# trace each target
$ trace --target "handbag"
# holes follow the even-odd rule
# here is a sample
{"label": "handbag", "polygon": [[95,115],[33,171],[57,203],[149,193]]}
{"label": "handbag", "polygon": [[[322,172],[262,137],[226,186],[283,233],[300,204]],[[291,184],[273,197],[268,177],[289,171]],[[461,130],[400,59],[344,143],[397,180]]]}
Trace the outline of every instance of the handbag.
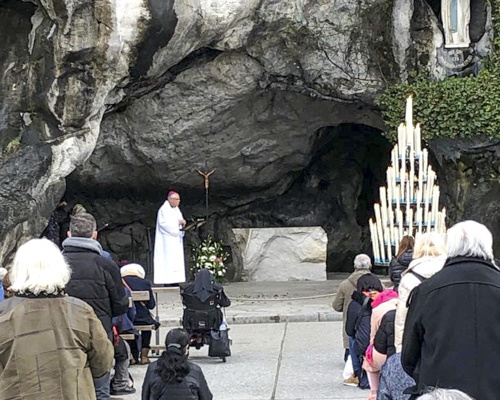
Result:
{"label": "handbag", "polygon": [[219,331],[212,330],[210,336],[210,340],[208,353],[209,357],[224,357],[231,356],[230,344],[230,340],[228,332],[228,328],[224,330],[217,330]]}

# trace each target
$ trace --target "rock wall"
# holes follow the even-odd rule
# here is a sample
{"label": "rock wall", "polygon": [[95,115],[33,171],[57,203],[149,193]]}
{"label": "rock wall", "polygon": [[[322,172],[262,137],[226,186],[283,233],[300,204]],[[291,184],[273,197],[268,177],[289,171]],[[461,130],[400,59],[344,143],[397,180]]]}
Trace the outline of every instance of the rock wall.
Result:
{"label": "rock wall", "polygon": [[[102,242],[118,257],[149,261],[156,210],[171,187],[181,191],[188,216],[205,215],[203,182],[196,169],[216,170],[212,180],[209,221],[202,229],[187,236],[188,247],[210,232],[219,236],[234,250],[231,279],[241,279],[241,258],[230,230],[235,227],[322,226],[328,236],[327,271],[349,271],[356,253],[370,251],[367,223],[388,159],[389,144],[379,134],[384,127],[374,99],[389,82],[403,81],[416,66],[429,69],[436,78],[443,75],[435,64],[435,48],[441,34],[431,3],[421,0],[408,3],[386,0],[354,0],[337,3],[325,0],[82,0],[40,0],[36,1],[0,0],[0,55],[0,131],[0,244],[0,264],[8,262],[19,243],[39,235],[63,193],[70,203],[83,202],[98,218],[100,225],[110,224],[101,234]],[[481,195],[470,189],[455,190],[456,181],[465,189],[472,176],[457,174],[457,165],[482,160],[488,153],[481,153],[472,161],[465,154],[451,159],[439,146],[435,151],[443,176],[451,177],[447,200],[455,208],[450,221],[470,215],[487,220],[471,205],[478,200],[491,215],[489,197],[498,188],[493,180]],[[485,8],[485,20],[474,28],[481,57],[487,56],[491,39],[491,17]]]}

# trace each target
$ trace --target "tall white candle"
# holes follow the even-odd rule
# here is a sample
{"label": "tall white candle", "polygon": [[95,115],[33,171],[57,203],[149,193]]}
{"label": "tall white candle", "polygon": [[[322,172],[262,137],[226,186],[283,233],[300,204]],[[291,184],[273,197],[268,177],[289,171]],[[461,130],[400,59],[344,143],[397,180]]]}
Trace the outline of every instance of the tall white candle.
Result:
{"label": "tall white candle", "polygon": [[384,235],[383,237],[382,219],[381,215],[380,206],[377,202],[374,207],[377,227],[377,233],[379,238],[380,248],[380,257],[383,262],[385,259],[385,250],[383,245],[383,241]]}
{"label": "tall white candle", "polygon": [[416,154],[420,154],[421,148],[421,132],[420,123],[417,123],[415,130],[415,151],[418,153]]}
{"label": "tall white candle", "polygon": [[412,96],[410,96],[407,98],[406,107],[406,114],[405,116],[406,124],[410,126],[413,126],[413,101]]}
{"label": "tall white candle", "polygon": [[428,153],[427,149],[424,149],[422,152],[423,161],[422,166],[422,173],[425,175],[424,178],[427,179],[427,175],[428,159]]}

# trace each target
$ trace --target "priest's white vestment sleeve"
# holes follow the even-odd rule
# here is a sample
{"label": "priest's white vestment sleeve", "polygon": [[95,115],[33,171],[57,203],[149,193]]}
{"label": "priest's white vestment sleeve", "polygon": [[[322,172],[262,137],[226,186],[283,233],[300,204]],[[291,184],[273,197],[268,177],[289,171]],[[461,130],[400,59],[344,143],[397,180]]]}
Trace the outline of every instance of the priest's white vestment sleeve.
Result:
{"label": "priest's white vestment sleeve", "polygon": [[158,211],[155,236],[154,259],[154,284],[161,284],[177,283],[186,281],[185,272],[183,240],[184,233],[181,228],[179,221],[183,219],[183,215],[178,207],[172,207],[167,200]]}

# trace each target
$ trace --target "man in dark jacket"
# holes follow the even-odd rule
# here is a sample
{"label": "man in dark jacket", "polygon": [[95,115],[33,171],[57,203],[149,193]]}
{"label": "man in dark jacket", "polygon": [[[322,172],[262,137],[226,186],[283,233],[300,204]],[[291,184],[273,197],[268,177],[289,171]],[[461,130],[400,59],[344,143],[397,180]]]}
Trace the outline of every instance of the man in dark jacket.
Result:
{"label": "man in dark jacket", "polygon": [[447,260],[442,270],[416,288],[411,298],[403,336],[402,363],[404,370],[415,379],[417,385],[410,390],[415,397],[428,387],[454,388],[464,391],[476,399],[487,400],[499,399],[500,383],[495,368],[500,358],[500,328],[497,322],[500,318],[500,272],[493,262],[492,235],[485,226],[473,221],[466,221],[457,224],[448,230],[447,239]]}
{"label": "man in dark jacket", "polygon": [[[124,291],[118,266],[112,261],[105,258],[101,255],[103,250],[97,239],[96,221],[92,215],[87,213],[81,213],[71,217],[68,238],[63,241],[63,253],[70,265],[72,271],[71,278],[66,287],[66,291],[69,295],[83,300],[91,306],[104,327],[110,339],[113,340],[112,325],[112,317],[127,313],[129,301]],[[94,380],[97,400],[106,400],[110,398],[109,390],[110,374],[108,373],[104,377]]]}

